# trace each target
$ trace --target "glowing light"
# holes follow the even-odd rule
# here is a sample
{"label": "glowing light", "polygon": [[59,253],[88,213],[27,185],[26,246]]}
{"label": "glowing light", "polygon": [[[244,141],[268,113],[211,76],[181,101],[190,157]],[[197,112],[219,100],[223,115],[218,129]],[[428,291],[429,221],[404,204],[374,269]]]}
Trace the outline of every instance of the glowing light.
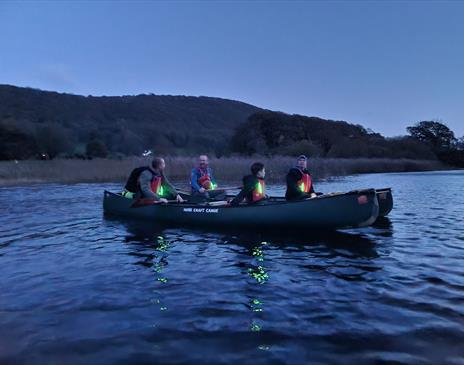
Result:
{"label": "glowing light", "polygon": [[249,271],[249,275],[255,279],[259,284],[263,284],[269,277],[269,276],[266,272],[264,267],[263,266],[259,266],[255,269],[250,268],[248,271]]}
{"label": "glowing light", "polygon": [[257,332],[261,331],[261,326],[255,323],[252,323],[251,327],[250,328],[252,332]]}

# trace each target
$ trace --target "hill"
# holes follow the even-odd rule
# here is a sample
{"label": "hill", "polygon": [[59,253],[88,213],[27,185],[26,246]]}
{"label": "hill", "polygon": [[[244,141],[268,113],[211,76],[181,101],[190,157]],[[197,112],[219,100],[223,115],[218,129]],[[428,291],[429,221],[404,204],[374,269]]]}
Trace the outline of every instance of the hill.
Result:
{"label": "hill", "polygon": [[290,115],[285,113],[262,110],[251,115],[246,122],[237,128],[231,143],[232,150],[241,154],[250,155],[256,154],[265,155],[298,155],[303,153],[312,156],[332,158],[397,158],[420,159],[436,159],[436,155],[428,145],[410,136],[404,136],[393,138],[386,138],[379,134],[368,130],[362,126],[348,123],[344,121],[336,121],[298,115]]}
{"label": "hill", "polygon": [[203,152],[220,157],[234,152],[243,155],[297,155],[304,153],[313,156],[332,158],[374,158],[439,159],[447,163],[458,166],[464,166],[464,138],[457,139],[445,124],[432,121],[424,121],[408,128],[410,135],[393,138],[386,138],[361,126],[342,121],[336,121],[264,110],[252,105],[237,101],[211,97],[174,96],[169,95],[103,96],[99,97],[74,95],[6,85],[0,85],[0,160],[27,159],[40,157],[53,158],[57,156],[72,157],[96,157],[140,155],[144,150],[150,149],[156,154],[171,155],[188,155]]}
{"label": "hill", "polygon": [[249,116],[260,109],[256,107],[242,102],[212,97],[175,96],[167,95],[105,96],[98,97],[74,95],[6,85],[0,85],[0,153],[0,159],[25,158],[32,157],[38,153],[46,153],[52,157],[60,153],[73,153],[84,154],[86,144],[92,141],[105,151],[127,155],[140,154],[143,150],[155,148],[156,153],[179,153],[203,151],[214,152],[219,155],[227,148],[229,140],[237,126],[246,121]]}

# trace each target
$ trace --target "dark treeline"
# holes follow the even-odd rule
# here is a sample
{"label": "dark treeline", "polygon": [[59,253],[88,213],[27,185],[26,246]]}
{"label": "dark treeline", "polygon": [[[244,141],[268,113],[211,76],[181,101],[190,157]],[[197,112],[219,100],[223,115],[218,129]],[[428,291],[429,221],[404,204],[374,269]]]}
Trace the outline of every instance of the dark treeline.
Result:
{"label": "dark treeline", "polygon": [[256,154],[265,155],[297,155],[304,153],[312,156],[336,158],[393,158],[422,159],[439,159],[446,163],[458,166],[464,166],[464,145],[463,140],[457,140],[451,130],[442,123],[431,121],[424,121],[408,128],[409,135],[392,138],[386,138],[379,134],[368,130],[361,126],[341,121],[331,121],[318,118],[298,115],[290,115],[280,112],[260,111],[249,117],[248,121],[238,127],[232,139],[232,150],[241,154],[250,155]]}
{"label": "dark treeline", "polygon": [[219,157],[232,154],[249,155],[298,155],[302,153],[313,156],[336,158],[374,158],[439,159],[447,163],[463,166],[462,144],[444,124],[436,122],[423,122],[408,128],[409,136],[386,138],[363,127],[342,121],[332,121],[323,119],[263,110],[251,105],[232,100],[204,97],[141,95],[114,97],[100,97],[72,95],[4,85],[0,85],[0,160],[66,157],[77,158],[138,156],[145,150],[151,149],[155,154],[185,155],[203,152]]}
{"label": "dark treeline", "polygon": [[112,97],[100,97],[72,95],[4,85],[0,85],[0,159],[25,159],[44,154],[52,158],[59,156],[83,156],[88,155],[96,157],[139,155],[146,149],[153,149],[155,153],[184,154],[202,150],[219,155],[226,152],[233,130],[260,108],[237,101],[208,97],[165,96],[147,95]]}

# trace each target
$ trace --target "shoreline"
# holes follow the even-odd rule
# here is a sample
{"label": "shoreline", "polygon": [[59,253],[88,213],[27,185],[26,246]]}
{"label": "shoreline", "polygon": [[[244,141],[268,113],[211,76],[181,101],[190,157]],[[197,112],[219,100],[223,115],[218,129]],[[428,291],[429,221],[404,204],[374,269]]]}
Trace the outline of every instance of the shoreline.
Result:
{"label": "shoreline", "polygon": [[[124,183],[133,168],[149,164],[152,158],[141,158],[136,157],[119,160],[105,159],[81,160],[62,160],[58,159],[45,161],[35,160],[13,161],[0,161],[0,187],[33,185],[40,184],[116,183]],[[439,171],[454,169],[436,160],[382,159],[371,159],[367,158],[355,159],[341,159],[311,158],[308,163],[308,167],[315,181],[328,178],[368,173]],[[213,169],[217,180],[233,184],[241,181],[243,175],[249,174],[249,166],[255,161],[260,161],[265,164],[267,174],[266,178],[269,183],[284,182],[286,172],[294,164],[295,158],[284,156],[279,156],[272,158],[258,157],[239,157],[215,158],[210,159],[210,165]],[[184,181],[187,187],[189,183],[190,171],[195,165],[197,159],[189,157],[166,157],[166,174],[169,179],[178,183]]]}

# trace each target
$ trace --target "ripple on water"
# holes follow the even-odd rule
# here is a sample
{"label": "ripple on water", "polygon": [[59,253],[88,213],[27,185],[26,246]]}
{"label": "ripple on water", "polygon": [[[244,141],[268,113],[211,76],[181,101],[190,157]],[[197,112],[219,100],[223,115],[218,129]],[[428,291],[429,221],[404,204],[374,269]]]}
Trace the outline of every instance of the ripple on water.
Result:
{"label": "ripple on water", "polygon": [[[446,172],[447,190],[430,187],[443,181],[439,174],[380,174],[355,176],[317,184],[320,191],[342,191],[361,187],[390,185],[394,187],[395,207],[389,217],[368,228],[333,233],[298,235],[287,232],[272,234],[249,232],[210,232],[182,229],[164,229],[151,225],[104,218],[101,209],[101,191],[120,189],[119,185],[55,185],[0,189],[0,200],[7,202],[0,210],[0,266],[3,274],[0,283],[0,363],[64,363],[69,364],[116,363],[251,363],[255,364],[348,363],[366,364],[379,363],[463,363],[464,315],[463,220],[464,196],[460,193],[463,174]],[[440,204],[433,204],[425,196],[440,196]]]}

